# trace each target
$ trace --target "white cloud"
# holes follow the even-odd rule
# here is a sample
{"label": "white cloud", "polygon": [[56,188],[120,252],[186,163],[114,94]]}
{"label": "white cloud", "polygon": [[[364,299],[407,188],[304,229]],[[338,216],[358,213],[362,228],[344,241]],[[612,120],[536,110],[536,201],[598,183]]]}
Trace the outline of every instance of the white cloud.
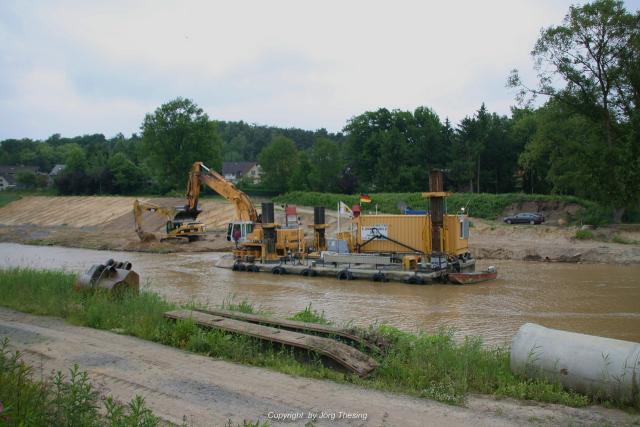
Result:
{"label": "white cloud", "polygon": [[0,137],[45,137],[57,131],[66,134],[136,132],[145,113],[177,95],[191,97],[214,118],[287,126],[340,130],[351,116],[379,107],[411,109],[423,104],[456,121],[475,111],[484,100],[490,110],[506,114],[514,96],[504,86],[509,70],[516,67],[531,76],[529,53],[541,27],[559,22],[568,9],[569,1],[395,1],[343,1],[305,2],[289,0],[273,2],[257,1],[219,2],[202,1],[92,2],[85,1],[16,3],[0,6],[4,19],[0,17],[0,66],[10,65],[4,84],[0,84]]}

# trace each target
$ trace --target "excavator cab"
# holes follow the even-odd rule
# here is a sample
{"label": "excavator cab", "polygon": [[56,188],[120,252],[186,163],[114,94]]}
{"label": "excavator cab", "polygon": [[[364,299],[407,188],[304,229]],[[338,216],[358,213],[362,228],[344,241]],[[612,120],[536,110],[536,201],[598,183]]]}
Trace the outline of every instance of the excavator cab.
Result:
{"label": "excavator cab", "polygon": [[228,224],[227,235],[226,237],[227,241],[234,242],[234,236],[239,232],[239,236],[238,243],[242,243],[246,241],[248,236],[253,232],[254,227],[254,223],[250,221],[234,221]]}

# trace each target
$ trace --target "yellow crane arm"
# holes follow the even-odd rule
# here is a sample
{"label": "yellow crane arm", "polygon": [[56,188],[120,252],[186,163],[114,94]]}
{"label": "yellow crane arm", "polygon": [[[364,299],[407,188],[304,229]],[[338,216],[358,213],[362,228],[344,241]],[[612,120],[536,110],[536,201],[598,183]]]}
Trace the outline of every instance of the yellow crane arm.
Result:
{"label": "yellow crane arm", "polygon": [[133,209],[135,224],[135,230],[140,239],[144,241],[149,240],[154,236],[150,233],[146,233],[142,227],[142,213],[145,211],[154,212],[165,215],[169,221],[175,216],[176,208],[164,207],[148,202],[142,202],[136,199],[133,204]]}
{"label": "yellow crane arm", "polygon": [[192,167],[187,188],[187,195],[188,209],[195,212],[197,209],[201,183],[203,183],[230,202],[234,205],[236,213],[236,219],[242,221],[247,221],[258,222],[258,217],[257,210],[246,193],[240,190],[232,183],[226,180],[221,175],[205,166],[202,162],[195,162]]}

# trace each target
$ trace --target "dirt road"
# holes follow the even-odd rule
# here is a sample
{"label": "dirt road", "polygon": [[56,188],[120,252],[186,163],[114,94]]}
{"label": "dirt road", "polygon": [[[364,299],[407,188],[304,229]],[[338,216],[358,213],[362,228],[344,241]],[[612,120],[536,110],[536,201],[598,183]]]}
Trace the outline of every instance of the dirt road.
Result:
{"label": "dirt road", "polygon": [[[598,408],[577,409],[554,405],[524,404],[509,400],[498,401],[484,397],[470,397],[467,408],[449,406],[432,401],[359,388],[327,381],[298,378],[260,368],[239,365],[177,350],[172,348],[109,332],[68,325],[58,319],[34,316],[0,308],[0,336],[8,336],[13,346],[24,352],[24,359],[34,367],[36,377],[46,376],[53,370],[65,370],[77,363],[82,370],[86,370],[102,393],[111,394],[126,402],[136,394],[142,394],[151,408],[165,421],[180,424],[184,421],[193,426],[222,425],[230,419],[237,423],[243,420],[268,420],[273,426],[285,421],[290,425],[306,425],[309,413],[335,415],[334,419],[318,419],[314,425],[437,426],[478,425],[482,426],[551,425],[632,425],[638,418],[617,410]],[[274,417],[290,417],[280,422]],[[340,418],[341,412],[353,416]]]}

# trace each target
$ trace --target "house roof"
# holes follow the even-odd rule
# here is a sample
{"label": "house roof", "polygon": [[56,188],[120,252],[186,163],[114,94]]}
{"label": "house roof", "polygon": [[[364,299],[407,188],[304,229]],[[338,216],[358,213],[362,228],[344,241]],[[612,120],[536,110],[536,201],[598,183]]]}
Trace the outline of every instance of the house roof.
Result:
{"label": "house roof", "polygon": [[251,168],[258,164],[255,162],[223,162],[222,169],[222,175],[233,175],[237,177],[242,176],[249,172]]}
{"label": "house roof", "polygon": [[38,167],[34,166],[0,166],[0,176],[3,176],[10,185],[16,185],[16,177],[19,172],[27,171],[36,173],[38,171]]}
{"label": "house roof", "polygon": [[66,165],[64,164],[56,164],[50,172],[49,175],[54,176],[58,175],[60,172],[66,168]]}

